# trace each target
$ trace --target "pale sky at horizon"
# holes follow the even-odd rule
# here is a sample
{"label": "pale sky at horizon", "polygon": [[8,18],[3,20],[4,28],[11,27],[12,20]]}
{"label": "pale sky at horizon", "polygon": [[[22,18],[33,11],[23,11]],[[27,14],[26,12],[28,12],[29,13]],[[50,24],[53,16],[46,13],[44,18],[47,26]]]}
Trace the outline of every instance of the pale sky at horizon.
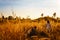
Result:
{"label": "pale sky at horizon", "polygon": [[[11,10],[12,8],[18,17],[19,16],[26,18],[27,16],[31,16],[29,17],[32,18],[32,19],[40,17],[41,13],[44,13],[44,16],[48,16],[46,15],[52,16],[55,11],[57,13],[57,17],[60,17],[60,0],[0,0],[0,13],[2,12],[4,15],[5,16],[7,16],[12,15]],[[0,15],[0,16],[1,16],[2,15]]]}

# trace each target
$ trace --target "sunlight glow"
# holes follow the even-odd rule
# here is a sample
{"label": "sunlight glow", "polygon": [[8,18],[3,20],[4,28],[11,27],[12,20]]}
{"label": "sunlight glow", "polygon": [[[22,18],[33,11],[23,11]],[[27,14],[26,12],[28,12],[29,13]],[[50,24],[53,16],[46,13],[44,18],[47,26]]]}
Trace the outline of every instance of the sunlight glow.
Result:
{"label": "sunlight glow", "polygon": [[60,17],[60,0],[22,0],[16,1],[18,0],[14,1],[9,1],[11,2],[7,1],[8,2],[4,1],[6,2],[2,1],[1,0],[0,7],[0,12],[1,12],[5,15],[3,16],[7,16],[12,15],[12,13],[11,9],[13,9],[13,10],[17,17],[18,16],[19,16],[23,18],[24,17],[25,19],[28,15],[30,17],[28,18],[34,19],[40,17],[41,17],[41,13],[43,13],[45,17],[46,16],[51,16],[52,17],[54,12],[56,12],[57,16],[56,14],[56,17]]}

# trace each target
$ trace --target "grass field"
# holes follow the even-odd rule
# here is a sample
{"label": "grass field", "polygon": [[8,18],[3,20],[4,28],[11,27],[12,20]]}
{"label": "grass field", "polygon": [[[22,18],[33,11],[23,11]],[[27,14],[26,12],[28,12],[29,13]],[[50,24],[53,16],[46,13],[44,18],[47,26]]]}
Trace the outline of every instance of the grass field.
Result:
{"label": "grass field", "polygon": [[[4,18],[5,19],[0,18],[0,40],[31,40],[31,39],[26,37],[26,35],[30,32],[29,29],[32,29],[30,28],[36,26],[37,28],[37,30],[39,33],[43,31],[43,33],[44,33],[50,37],[45,37],[45,35],[39,35],[39,37],[37,36],[38,37],[33,37],[34,40],[39,40],[37,39],[42,40],[60,40],[60,24],[57,19],[47,17],[48,20],[49,19],[51,25],[51,29],[52,29],[50,33],[47,32],[46,25],[46,20],[43,19],[47,19],[46,18],[42,18],[33,20],[29,19],[13,19],[9,20]],[[56,22],[56,20],[57,20],[57,21]]]}

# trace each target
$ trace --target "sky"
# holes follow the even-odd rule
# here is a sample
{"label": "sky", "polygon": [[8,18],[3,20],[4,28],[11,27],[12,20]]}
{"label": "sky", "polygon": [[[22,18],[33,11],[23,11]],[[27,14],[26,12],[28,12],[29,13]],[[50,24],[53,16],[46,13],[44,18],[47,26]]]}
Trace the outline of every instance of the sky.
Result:
{"label": "sky", "polygon": [[25,19],[28,15],[31,19],[33,19],[37,18],[41,16],[41,12],[42,14],[43,12],[44,16],[49,16],[47,15],[52,16],[53,16],[53,13],[56,12],[56,17],[60,17],[59,13],[60,15],[60,0],[0,0],[0,15],[1,17],[1,12],[4,16],[8,16],[12,15],[13,17],[12,12],[13,10],[17,17],[18,16],[19,16],[23,18],[24,17]]}

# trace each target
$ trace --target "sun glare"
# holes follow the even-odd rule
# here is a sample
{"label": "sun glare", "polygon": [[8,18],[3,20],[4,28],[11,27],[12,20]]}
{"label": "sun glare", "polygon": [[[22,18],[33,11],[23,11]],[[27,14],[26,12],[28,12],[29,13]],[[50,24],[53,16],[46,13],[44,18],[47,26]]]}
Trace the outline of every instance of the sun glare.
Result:
{"label": "sun glare", "polygon": [[58,5],[60,6],[60,0],[57,0]]}

